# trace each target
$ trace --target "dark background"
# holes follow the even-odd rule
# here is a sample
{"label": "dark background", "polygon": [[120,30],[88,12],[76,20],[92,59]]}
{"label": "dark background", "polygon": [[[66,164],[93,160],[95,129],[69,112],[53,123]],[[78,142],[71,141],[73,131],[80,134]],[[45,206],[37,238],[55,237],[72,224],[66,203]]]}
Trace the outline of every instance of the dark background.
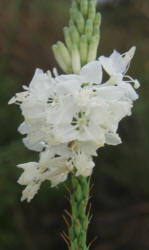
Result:
{"label": "dark background", "polygon": [[[17,106],[7,106],[8,101],[15,93],[21,91],[23,83],[28,85],[36,68],[40,67],[44,70],[52,69],[56,64],[52,54],[51,46],[58,40],[63,40],[62,28],[67,25],[70,0],[0,0],[0,250],[49,250],[66,249],[65,243],[60,237],[60,232],[66,228],[62,218],[63,210],[69,206],[65,197],[66,193],[64,187],[51,189],[49,183],[45,183],[36,197],[31,203],[20,203],[21,192],[23,187],[16,183],[21,171],[16,166],[17,164],[36,160],[39,155],[26,149],[21,141],[21,137],[17,131],[17,127],[23,119]],[[99,2],[98,8],[102,14],[101,42],[98,53],[108,55],[115,49],[123,53],[135,44],[138,48],[129,73],[140,80],[141,84],[139,91],[140,98],[135,104],[132,117],[127,118],[121,122],[119,132],[123,140],[123,144],[116,147],[107,146],[100,150],[92,180],[94,184],[92,203],[93,220],[90,226],[88,242],[98,235],[97,240],[90,249],[99,250],[149,250],[149,150],[149,67],[149,0],[100,1]]]}

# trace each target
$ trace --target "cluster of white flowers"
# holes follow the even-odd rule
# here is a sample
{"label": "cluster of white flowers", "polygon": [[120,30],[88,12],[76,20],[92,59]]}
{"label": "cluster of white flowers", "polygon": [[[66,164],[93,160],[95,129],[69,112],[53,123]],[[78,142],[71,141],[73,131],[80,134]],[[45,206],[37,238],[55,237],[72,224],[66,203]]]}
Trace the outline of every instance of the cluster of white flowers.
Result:
{"label": "cluster of white flowers", "polygon": [[[87,176],[91,175],[94,165],[92,157],[97,155],[96,150],[106,144],[113,145],[121,144],[121,139],[117,133],[118,125],[121,119],[127,116],[131,115],[131,110],[133,103],[138,97],[132,85],[133,82],[135,88],[139,87],[139,82],[126,74],[135,51],[135,46],[126,53],[121,55],[115,50],[110,57],[101,56],[98,60],[89,63],[81,69],[80,74],[59,75],[54,70],[55,76],[54,78],[49,70],[46,74],[42,70],[37,69],[29,87],[24,86],[24,92],[18,93],[9,102],[9,104],[16,103],[20,106],[25,121],[20,125],[18,130],[22,134],[27,135],[23,140],[26,146],[30,149],[40,152],[40,157],[39,162],[31,162],[18,165],[18,167],[23,168],[24,171],[18,181],[21,185],[27,185],[23,192],[22,200],[26,199],[30,201],[38,191],[42,182],[49,179],[53,187],[66,180],[69,173],[75,170],[76,176],[80,175]],[[104,71],[108,74],[109,80],[104,83],[102,80]]]}

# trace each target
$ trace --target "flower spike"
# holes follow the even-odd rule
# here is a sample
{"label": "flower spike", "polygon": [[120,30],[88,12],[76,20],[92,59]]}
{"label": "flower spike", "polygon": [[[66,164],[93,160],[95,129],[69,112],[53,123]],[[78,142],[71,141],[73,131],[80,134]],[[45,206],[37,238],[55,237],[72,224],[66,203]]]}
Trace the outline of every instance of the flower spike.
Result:
{"label": "flower spike", "polygon": [[[65,57],[62,51],[58,51],[54,45],[53,47],[53,52],[56,60],[62,70],[66,73],[70,72],[75,73],[79,73],[82,66],[91,61],[95,60],[97,56],[97,51],[100,39],[101,14],[96,12],[96,0],[72,0],[72,6],[70,10],[70,15],[69,26],[64,28],[65,47],[67,48],[70,54],[71,63],[68,64],[67,57]],[[80,66],[79,63],[79,59],[77,54],[80,50]],[[73,66],[75,61],[77,61],[77,67]],[[85,47],[83,49],[83,43]],[[83,36],[86,35],[86,37]],[[86,40],[87,37],[87,42]]]}

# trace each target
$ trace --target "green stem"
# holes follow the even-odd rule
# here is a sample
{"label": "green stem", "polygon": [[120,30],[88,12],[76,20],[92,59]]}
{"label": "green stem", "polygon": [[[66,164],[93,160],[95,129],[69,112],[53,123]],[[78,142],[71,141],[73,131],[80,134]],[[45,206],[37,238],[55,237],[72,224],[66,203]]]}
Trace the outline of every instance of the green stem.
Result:
{"label": "green stem", "polygon": [[86,243],[87,239],[87,233],[88,225],[90,221],[90,216],[88,211],[87,213],[87,206],[89,198],[89,191],[90,181],[86,178],[82,176],[76,177],[73,175],[71,179],[71,186],[72,193],[70,199],[72,207],[71,221],[71,225],[69,229],[69,230],[70,250],[88,250],[89,248]]}

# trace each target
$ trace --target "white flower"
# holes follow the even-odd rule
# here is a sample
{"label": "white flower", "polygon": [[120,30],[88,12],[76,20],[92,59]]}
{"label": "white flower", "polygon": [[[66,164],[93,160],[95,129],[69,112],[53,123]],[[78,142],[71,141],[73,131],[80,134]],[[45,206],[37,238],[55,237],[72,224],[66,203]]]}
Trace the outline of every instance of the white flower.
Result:
{"label": "white flower", "polygon": [[91,157],[84,153],[78,153],[78,155],[76,155],[76,158],[74,164],[75,162],[76,171],[77,169],[76,176],[83,175],[81,176],[87,177],[91,175],[93,170],[93,168],[95,165],[93,161],[92,157]]}
{"label": "white flower", "polygon": [[31,162],[23,164],[19,164],[18,167],[23,169],[24,171],[20,177],[18,181],[19,184],[28,186],[24,189],[21,201],[27,199],[27,201],[30,201],[35,195],[40,187],[41,183],[45,181],[45,180],[49,180],[51,183],[52,188],[61,182],[62,182],[66,180],[68,175],[73,169],[72,161],[68,158],[59,156],[55,157],[54,149],[53,151],[51,147],[51,150],[47,149],[46,151],[41,152],[39,162]]}
{"label": "white flower", "polygon": [[106,72],[111,76],[113,76],[119,74],[123,74],[127,71],[130,64],[130,62],[134,55],[135,51],[135,47],[132,47],[129,51],[124,54],[124,56],[123,56],[118,52],[114,50],[114,51],[109,58],[104,56],[101,56],[99,59],[99,60],[101,63]]}
{"label": "white flower", "polygon": [[86,65],[82,68],[80,72],[80,76],[81,82],[85,83],[94,84],[101,84],[102,78],[102,74],[103,76],[101,65],[99,61],[94,61],[92,62],[91,62]]}
{"label": "white flower", "polygon": [[106,84],[109,85],[121,84],[124,83],[124,79],[122,78],[127,78],[130,80],[125,82],[132,83],[134,83],[134,87],[137,88],[141,85],[140,84],[138,80],[126,75],[127,70],[128,71],[130,64],[131,61],[135,53],[136,47],[134,46],[127,52],[122,55],[118,52],[114,50],[110,57],[107,57],[103,56],[99,57],[99,60],[102,65],[102,66],[106,72],[107,72],[110,77]]}
{"label": "white flower", "polygon": [[34,183],[38,182],[38,181],[40,174],[40,170],[38,168],[38,164],[35,162],[28,162],[30,163],[20,164],[17,166],[19,167],[23,169],[24,169],[24,173],[21,176],[18,181],[19,184],[24,185],[29,185],[33,183],[31,182],[36,182]]}
{"label": "white flower", "polygon": [[[37,69],[29,87],[24,86],[24,91],[15,95],[8,103],[17,103],[20,107],[25,121],[19,126],[18,131],[22,134],[26,136],[23,140],[24,143],[29,149],[41,152],[39,162],[31,162],[19,165],[24,171],[18,181],[22,185],[27,185],[23,193],[22,200],[27,199],[29,202],[39,190],[41,183],[48,179],[53,187],[66,180],[70,172],[75,172],[77,176],[80,175],[87,176],[91,175],[94,165],[92,157],[97,155],[97,150],[106,144],[113,145],[121,144],[121,140],[117,132],[119,123],[125,116],[131,115],[133,103],[138,97],[138,95],[131,84],[133,82],[135,88],[139,87],[139,81],[127,75],[126,74],[135,51],[135,46],[121,56],[116,50],[112,54],[109,58],[102,56],[96,61],[91,62],[86,65],[80,70],[80,74],[58,75],[55,68],[54,73],[55,77],[49,72],[45,73],[41,70]],[[105,70],[109,76],[108,82],[102,83],[103,70]]]}
{"label": "white flower", "polygon": [[23,201],[27,199],[28,202],[30,202],[38,192],[39,188],[40,188],[40,184],[34,184],[34,183],[30,185],[27,185],[25,189],[23,190],[22,194],[21,201]]}
{"label": "white flower", "polygon": [[21,201],[24,201],[26,198],[28,202],[33,198],[38,191],[40,187],[41,182],[39,182],[40,171],[36,162],[28,162],[30,163],[20,164],[17,166],[24,169],[24,170],[23,174],[20,177],[18,181],[18,183],[22,185],[26,185],[26,187],[23,191]]}

